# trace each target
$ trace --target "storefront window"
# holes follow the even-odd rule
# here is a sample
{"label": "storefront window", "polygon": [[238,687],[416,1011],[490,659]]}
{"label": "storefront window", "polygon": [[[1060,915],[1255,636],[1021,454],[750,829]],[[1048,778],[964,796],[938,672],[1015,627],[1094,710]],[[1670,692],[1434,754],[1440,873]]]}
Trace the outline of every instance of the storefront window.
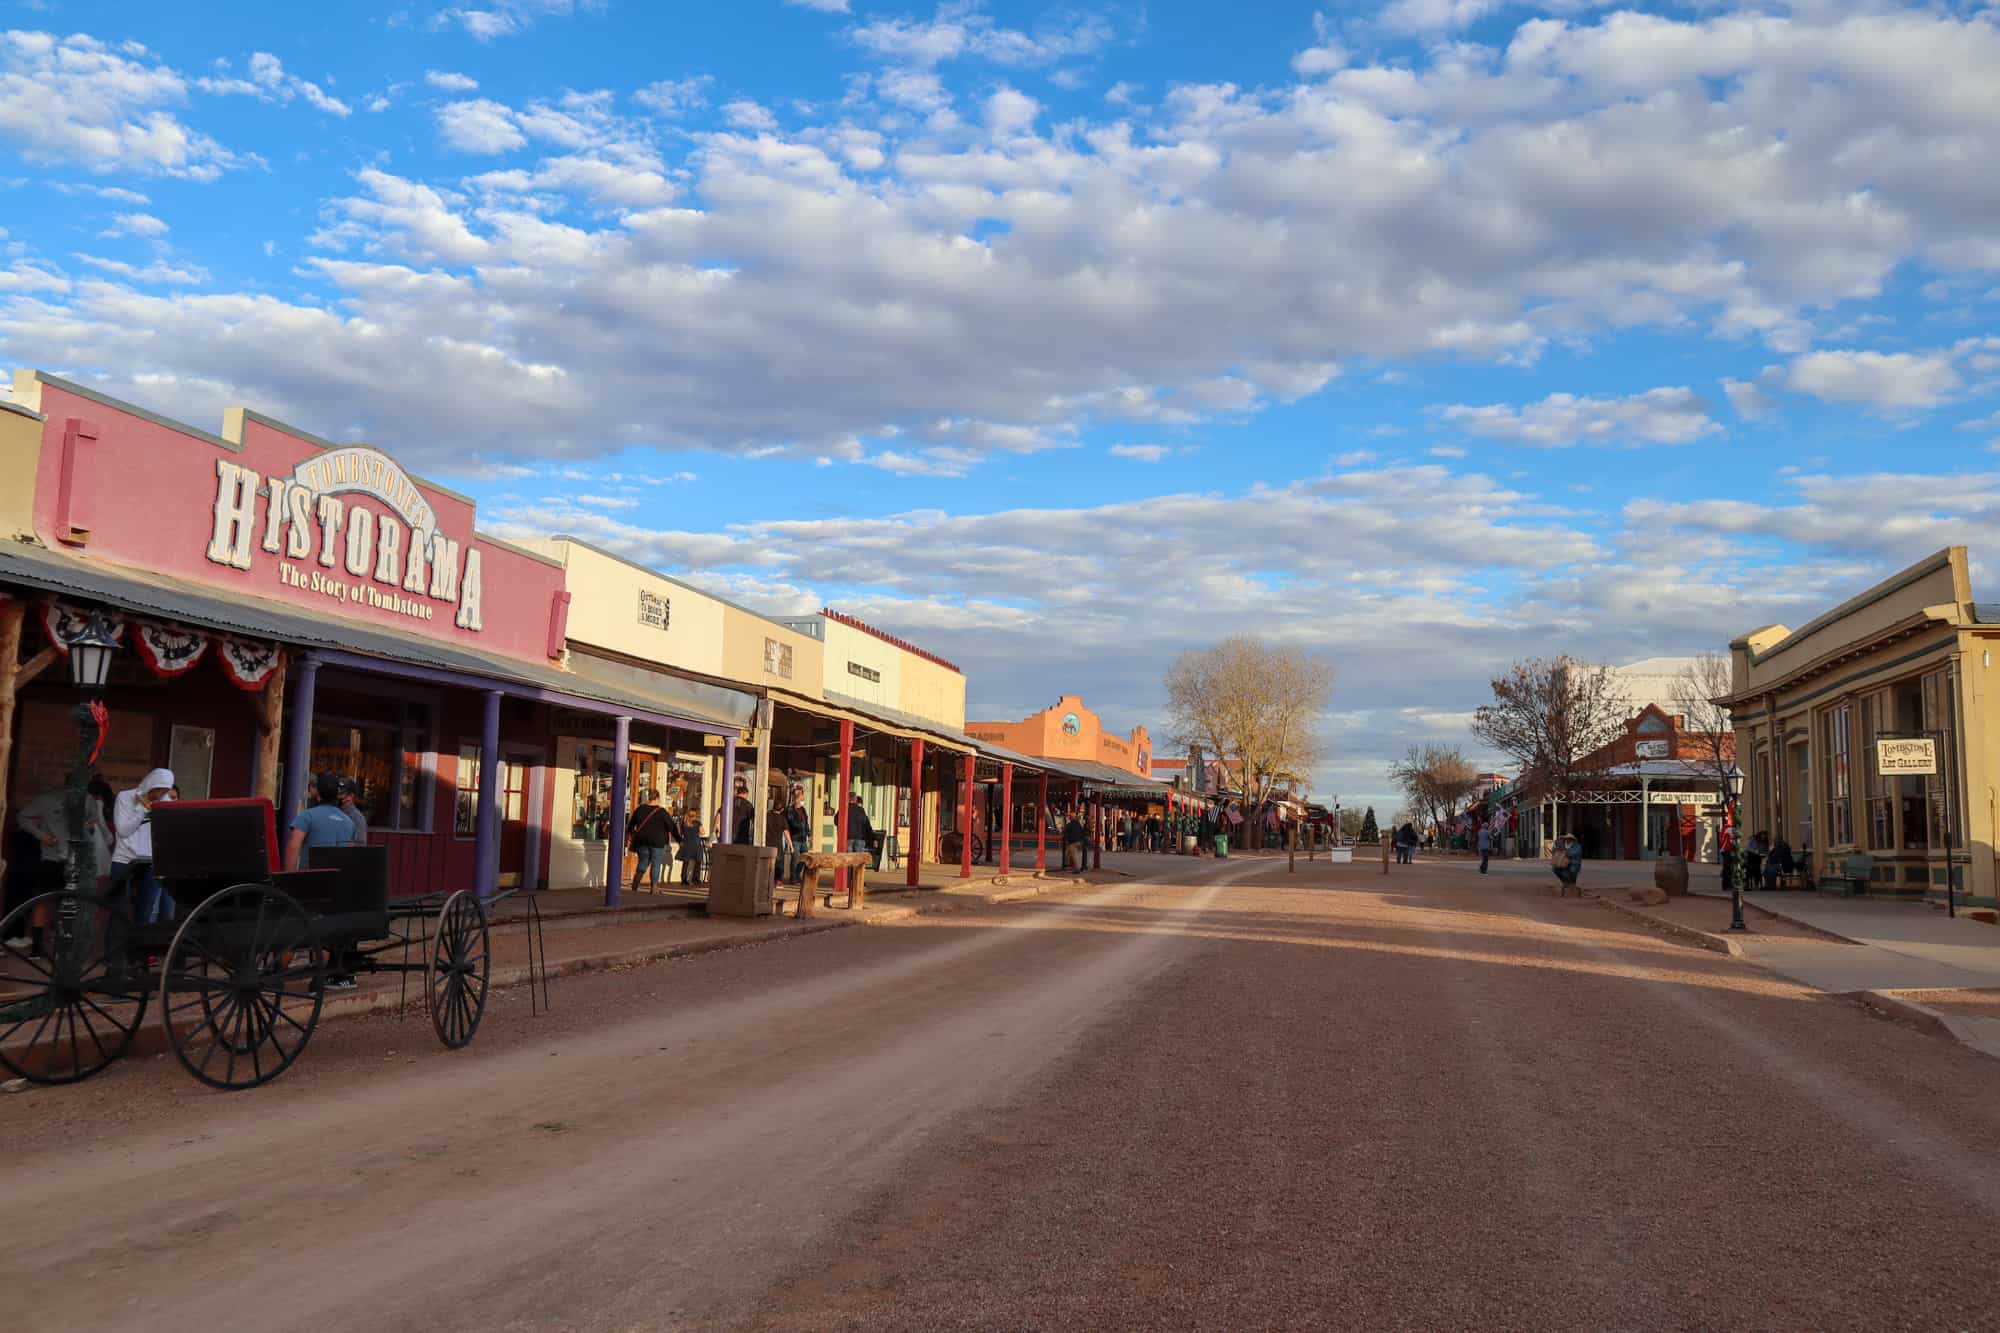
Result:
{"label": "storefront window", "polygon": [[432,709],[421,703],[366,698],[347,691],[327,693],[312,729],[310,772],[334,772],[354,779],[358,785],[357,800],[372,830],[423,831],[426,827],[426,790],[432,746]]}
{"label": "storefront window", "polygon": [[1944,848],[1953,841],[1955,739],[1954,681],[1948,673],[1939,670],[1923,677],[1923,728],[1936,739],[1936,773],[1922,779],[1925,800],[1926,826],[1930,848]]}
{"label": "storefront window", "polygon": [[575,792],[571,836],[578,841],[603,841],[608,839],[613,783],[614,746],[579,741],[574,752]]}
{"label": "storefront window", "polygon": [[678,816],[702,818],[705,832],[712,834],[713,830],[707,827],[710,817],[705,796],[707,764],[703,761],[679,756],[663,757],[657,770],[663,806]]}
{"label": "storefront window", "polygon": [[1853,841],[1850,760],[1850,705],[1843,704],[1827,712],[1824,719],[1827,762],[1828,800],[1827,805],[1827,846],[1832,847],[1851,846]]}
{"label": "storefront window", "polygon": [[457,771],[454,822],[454,832],[462,838],[476,835],[479,784],[480,754],[478,745],[466,744],[460,747]]}

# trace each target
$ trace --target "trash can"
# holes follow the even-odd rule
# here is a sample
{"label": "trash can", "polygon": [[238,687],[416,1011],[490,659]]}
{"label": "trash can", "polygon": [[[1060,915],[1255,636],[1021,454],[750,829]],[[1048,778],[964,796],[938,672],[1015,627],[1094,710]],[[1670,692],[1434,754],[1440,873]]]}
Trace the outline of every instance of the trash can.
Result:
{"label": "trash can", "polygon": [[1193,834],[1184,834],[1182,841],[1182,853],[1186,855],[1196,855],[1197,841],[1197,836]]}
{"label": "trash can", "polygon": [[751,917],[770,915],[774,909],[775,848],[742,844],[717,844],[710,849],[710,877],[707,913],[712,916]]}
{"label": "trash can", "polygon": [[1228,835],[1218,833],[1213,838],[1215,855],[1219,859],[1228,859]]}

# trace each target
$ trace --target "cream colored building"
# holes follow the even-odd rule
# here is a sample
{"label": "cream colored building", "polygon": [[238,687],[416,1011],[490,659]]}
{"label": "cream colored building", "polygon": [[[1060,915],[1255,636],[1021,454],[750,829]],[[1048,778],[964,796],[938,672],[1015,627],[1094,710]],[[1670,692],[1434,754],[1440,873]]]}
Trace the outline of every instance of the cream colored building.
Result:
{"label": "cream colored building", "polygon": [[[663,668],[697,683],[816,701],[821,694],[821,645],[817,640],[669,576],[645,568],[568,536],[519,543],[562,563],[571,597],[567,623],[568,665],[578,671]],[[614,741],[601,720],[558,713],[559,725],[573,728],[556,737],[558,760],[550,880],[553,889],[603,884]],[[635,729],[629,744],[627,797],[632,804],[648,789],[661,790],[664,803],[681,816],[694,809],[711,839],[722,793],[723,750],[716,746],[675,745],[671,736],[651,729]],[[764,728],[754,728],[739,736],[738,771],[748,779],[768,738]]]}
{"label": "cream colored building", "polygon": [[1973,602],[1965,547],[1950,546],[1794,630],[1778,624],[1755,629],[1731,642],[1732,684],[1725,701],[1734,718],[1739,765],[1745,772],[1744,834],[1767,830],[1806,852],[1819,882],[1887,896],[1943,898],[1948,874],[1961,894],[1991,906],[1995,897],[1996,757],[2000,757],[2000,718],[1994,706],[1995,657],[2000,651],[2000,607]]}

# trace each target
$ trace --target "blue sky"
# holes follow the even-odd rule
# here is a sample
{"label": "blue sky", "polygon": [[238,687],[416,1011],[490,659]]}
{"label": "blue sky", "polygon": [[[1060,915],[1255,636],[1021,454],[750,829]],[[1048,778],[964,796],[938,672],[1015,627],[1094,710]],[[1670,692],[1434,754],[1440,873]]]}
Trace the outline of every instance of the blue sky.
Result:
{"label": "blue sky", "polygon": [[1175,651],[1249,628],[1325,653],[1340,672],[1319,787],[1386,802],[1383,761],[1415,740],[1458,739],[1490,676],[1517,656],[1565,651],[1608,662],[1709,649],[1756,623],[1795,622],[1947,541],[1992,549],[2000,476],[2000,27],[1990,6],[1523,6],[1488,0],[1396,0],[1384,8],[1193,4],[638,3],[495,0],[466,5],[153,5],[0,4],[0,363],[59,371],[207,427],[238,402],[334,437],[365,439],[474,494],[496,532],[570,531],[776,612],[837,605],[964,663],[976,714],[1022,715],[1077,689],[1115,725],[1158,724],[1159,675]]}

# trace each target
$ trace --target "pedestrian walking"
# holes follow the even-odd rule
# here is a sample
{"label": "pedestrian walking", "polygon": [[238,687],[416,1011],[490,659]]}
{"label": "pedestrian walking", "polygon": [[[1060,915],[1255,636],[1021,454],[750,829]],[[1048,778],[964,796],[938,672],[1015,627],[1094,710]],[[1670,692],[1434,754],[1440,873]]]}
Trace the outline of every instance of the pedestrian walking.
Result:
{"label": "pedestrian walking", "polygon": [[875,830],[863,805],[860,792],[851,792],[847,815],[847,851],[872,853],[874,849]]}
{"label": "pedestrian walking", "polygon": [[1479,872],[1483,875],[1488,873],[1488,865],[1493,849],[1493,833],[1490,823],[1482,823],[1479,828],[1477,843],[1480,859]]}
{"label": "pedestrian walking", "polygon": [[681,868],[680,882],[684,885],[693,885],[699,883],[704,851],[702,827],[698,814],[690,813],[683,823],[683,834],[677,855]]}
{"label": "pedestrian walking", "polygon": [[641,803],[630,814],[627,827],[627,841],[636,858],[631,884],[631,891],[639,892],[642,881],[650,876],[651,888],[657,892],[664,880],[670,883],[672,878],[668,863],[671,835],[669,814],[659,803],[659,792],[654,788],[643,792]]}
{"label": "pedestrian walking", "polygon": [[1083,824],[1073,809],[1062,829],[1063,852],[1062,868],[1067,869],[1075,868],[1080,871],[1087,868],[1084,856],[1084,846],[1087,836]]}
{"label": "pedestrian walking", "polygon": [[784,878],[793,883],[801,882],[803,875],[802,857],[811,850],[811,828],[802,786],[793,786],[783,815],[786,839]]}
{"label": "pedestrian walking", "polygon": [[[71,826],[67,816],[68,789],[57,786],[27,802],[18,814],[15,846],[8,858],[6,901],[0,917],[39,894],[60,891],[66,888],[71,854]],[[111,836],[99,800],[87,795],[84,804],[85,836],[91,840],[99,873],[108,871]],[[38,949],[47,927],[27,927],[28,933],[5,941],[8,948],[32,951]],[[81,892],[95,894],[96,884],[79,885]]]}

